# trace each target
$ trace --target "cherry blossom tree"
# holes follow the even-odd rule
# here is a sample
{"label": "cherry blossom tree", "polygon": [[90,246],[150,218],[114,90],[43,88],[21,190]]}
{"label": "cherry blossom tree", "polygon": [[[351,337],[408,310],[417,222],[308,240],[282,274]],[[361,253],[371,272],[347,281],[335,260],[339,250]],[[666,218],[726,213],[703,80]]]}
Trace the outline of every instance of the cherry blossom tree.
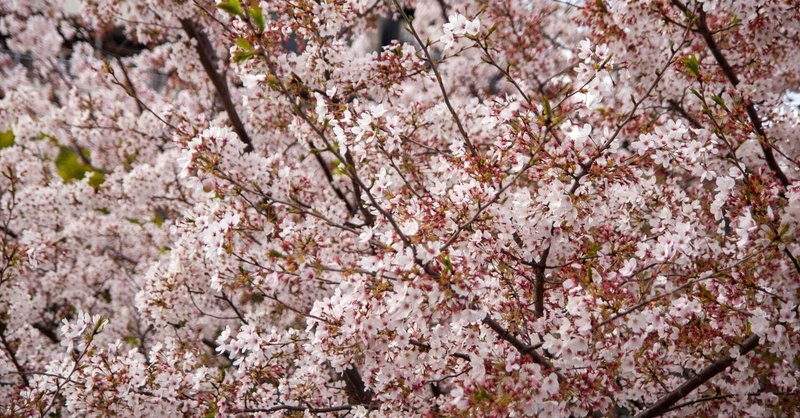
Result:
{"label": "cherry blossom tree", "polygon": [[[797,416],[800,410],[800,339],[798,318],[800,298],[800,111],[793,98],[800,87],[800,4],[795,0],[259,0],[132,0],[4,1],[0,5],[0,412],[3,416],[575,416]],[[378,36],[391,22],[397,36]]]}

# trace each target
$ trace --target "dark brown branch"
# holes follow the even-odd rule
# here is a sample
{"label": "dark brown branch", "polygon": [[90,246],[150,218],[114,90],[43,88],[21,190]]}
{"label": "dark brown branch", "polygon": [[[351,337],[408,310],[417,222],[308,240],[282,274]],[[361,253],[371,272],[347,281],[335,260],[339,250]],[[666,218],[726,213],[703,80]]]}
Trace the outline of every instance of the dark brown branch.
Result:
{"label": "dark brown branch", "polygon": [[4,226],[0,226],[0,232],[9,236],[14,239],[18,239],[18,234],[16,233],[12,230]]}
{"label": "dark brown branch", "polygon": [[673,99],[670,99],[667,101],[671,110],[677,113],[682,117],[687,120],[692,128],[699,129],[703,126],[690,114],[686,110],[680,103]]}
{"label": "dark brown branch", "polygon": [[37,322],[30,325],[39,331],[52,342],[58,344],[61,340],[51,326],[49,326],[43,322]]}
{"label": "dark brown branch", "polygon": [[[122,72],[129,91],[128,92],[129,96],[138,97],[136,90],[132,81],[129,76],[124,64],[119,56],[114,56]],[[140,101],[135,101],[140,114],[144,112],[145,109]]]}
{"label": "dark brown branch", "polygon": [[669,408],[670,409],[664,412],[669,412],[684,408],[685,407],[693,405],[700,403],[709,402],[720,400],[732,397],[732,395],[720,395],[716,396],[713,396],[695,399],[690,401],[687,401]]}
{"label": "dark brown branch", "polygon": [[[425,343],[412,339],[408,342],[412,345],[423,349],[427,351],[431,350],[433,348],[429,344]],[[454,358],[458,358],[460,359],[469,361],[471,359],[467,354],[456,352],[448,354]]]}
{"label": "dark brown branch", "polygon": [[733,68],[722,53],[711,32],[708,26],[706,13],[700,9],[698,16],[698,20],[696,25],[699,32],[708,46],[712,54],[726,77],[732,85],[737,86],[740,82]]}
{"label": "dark brown branch", "polygon": [[[674,404],[688,395],[695,389],[704,384],[729,367],[737,360],[734,357],[726,356],[711,364],[675,389],[664,396],[651,406],[637,415],[636,418],[648,418],[660,416],[668,411]],[[759,344],[759,337],[756,335],[750,335],[740,346],[739,351],[740,355],[744,355],[756,348]]]}
{"label": "dark brown branch", "polygon": [[361,405],[370,404],[374,395],[374,394],[371,390],[367,389],[360,374],[355,366],[351,366],[343,372],[342,376],[345,382],[345,390],[351,403]]}
{"label": "dark brown branch", "polygon": [[[713,36],[713,33],[708,26],[706,13],[701,9],[698,14],[696,20],[696,26],[698,30],[723,73],[730,83],[735,87],[741,82],[734,69],[728,61]],[[748,101],[746,108],[746,112],[755,132],[761,139],[759,142],[767,164],[784,187],[788,187],[791,183],[780,167],[776,159],[763,126],[762,121],[753,103]],[[693,18],[692,14],[686,6],[680,0],[672,0],[673,4],[677,7],[690,18]]]}
{"label": "dark brown branch", "polygon": [[63,48],[67,50],[74,50],[75,46],[78,42],[82,42],[90,46],[104,56],[118,58],[131,57],[151,48],[154,44],[146,45],[128,39],[125,34],[123,26],[116,26],[110,29],[97,31],[87,27],[85,27],[74,18],[68,18],[69,22],[75,33],[67,38],[61,29],[56,29],[63,40]]}
{"label": "dark brown branch", "polygon": [[199,26],[191,20],[187,19],[182,19],[181,24],[188,37],[196,39],[196,48],[200,58],[201,64],[214,85],[215,89],[221,100],[234,130],[237,134],[242,142],[246,143],[245,152],[251,152],[254,150],[252,142],[248,135],[232,101],[229,89],[225,77],[217,72],[213,57],[214,57],[213,48],[208,38]]}
{"label": "dark brown branch", "polygon": [[351,203],[347,198],[344,192],[340,188],[336,186],[334,178],[330,169],[327,163],[315,146],[309,139],[308,144],[315,159],[323,171],[326,179],[336,195],[345,205],[348,211],[351,216],[355,214],[357,209]]}
{"label": "dark brown branch", "polygon": [[550,249],[549,245],[543,252],[539,261],[535,263],[534,267],[535,283],[535,299],[534,301],[536,318],[540,318],[544,316],[544,307],[545,289],[544,285],[545,281],[546,264]]}
{"label": "dark brown branch", "polygon": [[[306,140],[306,142],[311,152],[321,168],[330,186],[334,191],[337,196],[345,205],[350,216],[354,215],[357,210],[356,206],[349,201],[344,193],[336,184],[330,168],[321,154],[322,151],[329,151],[333,152],[331,148],[318,148],[309,136]],[[328,144],[323,132],[313,123],[298,104],[294,102],[295,99],[283,83],[279,81],[278,86],[278,91],[284,95],[289,103],[293,105],[293,112],[297,115],[320,137],[327,146]],[[262,50],[261,54],[267,61],[271,74],[279,80],[279,75],[268,57]],[[301,85],[306,85],[301,82]]]}
{"label": "dark brown branch", "polygon": [[364,219],[364,224],[370,226],[374,225],[376,218],[376,216],[369,212],[365,206],[361,197],[362,193],[358,180],[358,175],[355,162],[349,150],[345,154],[347,169],[351,182],[356,203]]}
{"label": "dark brown branch", "polygon": [[221,299],[225,301],[232,309],[241,322],[247,326],[248,322],[230,298],[225,292],[222,292],[222,294]]}
{"label": "dark brown branch", "polygon": [[208,338],[202,337],[201,342],[212,350],[214,354],[218,354],[227,361],[228,365],[233,365],[233,361],[229,358],[231,352],[225,351],[217,353],[217,348],[219,345],[214,341]]}
{"label": "dark brown branch", "polygon": [[112,67],[109,65],[107,66],[109,73],[113,79],[111,82],[116,85],[122,88],[128,96],[132,98],[137,102],[139,106],[143,108],[161,122],[172,129],[174,131],[186,134],[183,130],[177,127],[169,122],[165,119],[158,113],[154,111],[142,101],[139,97],[135,95],[135,92],[130,91],[125,84],[120,81],[117,77]]}
{"label": "dark brown branch", "polygon": [[24,367],[20,364],[16,356],[16,350],[12,348],[11,344],[7,339],[5,333],[6,329],[6,325],[4,322],[0,322],[0,339],[7,353],[9,358],[20,376],[22,380],[25,387],[29,387],[29,382],[27,376],[26,376]]}
{"label": "dark brown branch", "polygon": [[454,120],[467,148],[473,156],[477,156],[477,150],[470,140],[468,135],[457,113],[450,102],[448,94],[443,82],[442,78],[435,61],[430,54],[427,43],[423,42],[413,25],[411,16],[410,18],[404,9],[397,0],[393,0],[398,11],[407,23],[409,31],[415,39],[419,45],[434,74],[439,87],[442,93],[443,99]]}
{"label": "dark brown branch", "polygon": [[536,363],[555,371],[555,369],[551,362],[534,350],[538,347],[526,344],[507,330],[500,324],[488,315],[481,321],[490,327],[503,340],[511,344],[523,357],[527,355]]}
{"label": "dark brown branch", "polygon": [[84,148],[77,144],[78,143],[74,140],[71,141],[75,152],[82,163],[90,168],[95,171],[106,174],[107,170],[97,166],[93,165],[91,160],[87,156],[88,152]]}
{"label": "dark brown branch", "polygon": [[784,252],[790,259],[797,272],[800,273],[800,264],[797,259],[789,250],[790,249],[786,248],[785,247]]}
{"label": "dark brown branch", "polygon": [[759,141],[768,166],[774,173],[784,187],[788,187],[791,183],[780,167],[774,155],[771,144],[769,143],[760,118],[752,102],[749,102],[746,107],[746,111],[755,131],[763,140]]}
{"label": "dark brown branch", "polygon": [[349,411],[353,407],[349,405],[334,406],[330,407],[316,408],[301,406],[291,405],[278,405],[270,408],[251,408],[239,409],[238,412],[245,413],[251,413],[264,412],[268,413],[282,411],[289,411],[302,412],[307,411],[311,413],[326,413],[344,411]]}

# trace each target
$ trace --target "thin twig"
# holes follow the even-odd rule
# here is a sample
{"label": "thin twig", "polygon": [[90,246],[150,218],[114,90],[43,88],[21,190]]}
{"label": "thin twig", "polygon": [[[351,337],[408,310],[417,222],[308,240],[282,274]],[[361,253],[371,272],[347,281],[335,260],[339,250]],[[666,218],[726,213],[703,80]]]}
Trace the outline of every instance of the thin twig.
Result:
{"label": "thin twig", "polygon": [[427,48],[427,44],[423,42],[414,27],[411,19],[400,5],[397,0],[392,0],[397,9],[407,23],[410,32],[417,42],[431,67],[443,96],[445,104],[450,112],[467,147],[473,156],[477,156],[477,150],[470,140],[468,135],[450,101],[440,73],[435,62]]}

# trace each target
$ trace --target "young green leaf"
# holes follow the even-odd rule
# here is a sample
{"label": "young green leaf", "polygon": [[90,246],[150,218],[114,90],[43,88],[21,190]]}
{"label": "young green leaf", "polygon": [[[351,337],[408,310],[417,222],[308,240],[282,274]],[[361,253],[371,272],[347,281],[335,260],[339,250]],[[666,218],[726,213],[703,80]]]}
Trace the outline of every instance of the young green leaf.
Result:
{"label": "young green leaf", "polygon": [[240,4],[239,0],[224,0],[217,3],[216,7],[226,12],[238,16],[243,16],[243,11]]}
{"label": "young green leaf", "polygon": [[9,130],[4,132],[0,132],[0,149],[6,148],[15,145],[15,136],[13,130]]}
{"label": "young green leaf", "polygon": [[695,54],[693,54],[690,56],[682,59],[681,61],[684,65],[689,73],[694,77],[699,77],[700,75],[699,62]]}

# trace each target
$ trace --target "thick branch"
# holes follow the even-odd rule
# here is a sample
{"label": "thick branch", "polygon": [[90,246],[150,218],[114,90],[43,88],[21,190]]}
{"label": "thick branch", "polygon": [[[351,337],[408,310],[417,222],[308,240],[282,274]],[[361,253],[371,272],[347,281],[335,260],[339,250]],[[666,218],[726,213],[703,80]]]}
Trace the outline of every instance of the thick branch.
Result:
{"label": "thick branch", "polygon": [[[707,382],[733,364],[737,360],[729,356],[725,356],[710,365],[682,384],[677,388],[662,397],[654,404],[636,416],[636,418],[648,418],[660,416],[668,411],[674,404],[688,395],[694,390]],[[756,348],[759,343],[759,337],[756,335],[750,335],[741,345],[739,349],[740,355],[744,355]]]}
{"label": "thick branch", "polygon": [[[748,101],[746,111],[753,127],[756,133],[764,140],[759,142],[766,161],[769,167],[774,173],[784,187],[787,187],[790,183],[787,177],[778,164],[771,147],[768,142],[766,133],[763,128],[762,122],[752,102]],[[715,41],[713,35],[708,26],[705,12],[701,10],[699,14],[699,18],[697,26],[706,43],[715,59],[732,85],[737,86],[740,81],[729,63],[721,51],[718,45]]]}
{"label": "thick branch", "polygon": [[60,339],[56,333],[53,329],[53,327],[43,322],[37,322],[30,325],[39,331],[52,342],[56,344],[60,343]]}
{"label": "thick branch", "polygon": [[553,364],[535,350],[536,346],[533,346],[526,344],[507,330],[500,324],[488,315],[481,321],[490,327],[501,339],[506,341],[512,345],[522,356],[529,356],[536,363],[546,367],[552,370],[555,370]]}
{"label": "thick branch", "polygon": [[534,299],[536,317],[540,318],[544,316],[544,307],[545,289],[544,285],[545,280],[546,266],[547,259],[550,251],[549,245],[543,252],[539,261],[534,265],[535,283],[535,301]]}
{"label": "thick branch", "polygon": [[800,264],[797,259],[789,250],[788,248],[784,248],[784,253],[789,257],[792,262],[795,269],[799,274],[800,272]]}
{"label": "thick branch", "polygon": [[763,128],[761,120],[752,102],[749,102],[746,107],[746,111],[755,131],[763,140],[759,141],[768,166],[774,173],[784,187],[788,187],[791,183],[780,167],[774,155],[771,145],[768,141],[766,134]]}
{"label": "thick branch", "polygon": [[[746,107],[746,112],[753,128],[755,132],[761,139],[759,142],[767,164],[784,187],[788,187],[791,183],[780,167],[776,159],[763,126],[761,119],[755,107],[752,102],[748,100]],[[703,38],[715,60],[730,83],[735,87],[740,83],[740,80],[720,48],[713,36],[713,33],[708,26],[706,13],[700,9],[696,21],[696,28]],[[691,13],[687,7],[680,0],[673,0],[673,4],[690,17]]]}
{"label": "thick branch", "polygon": [[737,86],[740,82],[733,68],[722,53],[709,28],[707,22],[707,16],[704,11],[700,10],[697,23],[697,28],[699,32],[708,46],[712,54],[726,77],[733,86]]}
{"label": "thick branch", "polygon": [[360,374],[355,366],[351,366],[342,373],[342,376],[345,382],[345,390],[351,403],[362,405],[371,403],[374,394],[371,390],[367,389]]}
{"label": "thick branch", "polygon": [[[432,348],[429,344],[418,341],[413,339],[408,342],[412,345],[423,349],[427,351],[431,350]],[[455,358],[459,358],[460,359],[469,361],[470,359],[469,355],[463,353],[455,352],[453,353],[449,353],[449,355]]]}
{"label": "thick branch", "polygon": [[673,99],[670,99],[667,101],[671,110],[677,113],[685,119],[686,119],[692,128],[699,129],[703,126],[690,114],[682,107],[680,103]]}
{"label": "thick branch", "polygon": [[24,368],[18,360],[16,356],[16,350],[12,347],[11,343],[7,339],[5,333],[7,324],[0,322],[0,341],[3,345],[8,356],[21,378],[25,387],[29,387],[29,382]]}
{"label": "thick branch", "polygon": [[196,40],[196,48],[199,55],[201,63],[205,71],[211,80],[222,102],[234,130],[237,134],[242,142],[246,143],[245,152],[252,152],[254,148],[250,139],[232,101],[226,80],[223,75],[219,74],[216,69],[213,60],[213,49],[209,40],[203,31],[192,21],[188,19],[181,19],[181,25],[188,36]]}
{"label": "thick branch", "polygon": [[239,412],[246,413],[253,413],[262,412],[269,413],[281,411],[308,412],[315,414],[336,412],[352,410],[352,405],[346,405],[327,407],[317,408],[295,405],[277,405],[277,406],[266,408],[250,408],[240,409]]}

